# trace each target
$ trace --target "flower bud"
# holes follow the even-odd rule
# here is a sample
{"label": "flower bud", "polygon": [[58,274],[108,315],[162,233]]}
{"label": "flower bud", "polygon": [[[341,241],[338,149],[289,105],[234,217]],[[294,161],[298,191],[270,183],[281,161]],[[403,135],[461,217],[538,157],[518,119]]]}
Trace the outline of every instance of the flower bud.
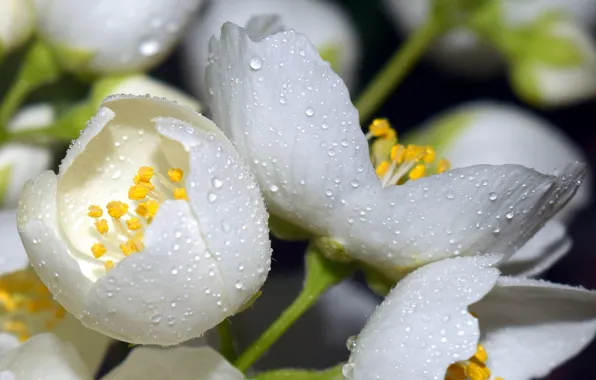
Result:
{"label": "flower bud", "polygon": [[34,17],[35,19],[33,8],[29,0],[0,0],[0,33],[0,59],[5,54],[24,43],[31,34],[33,29]]}

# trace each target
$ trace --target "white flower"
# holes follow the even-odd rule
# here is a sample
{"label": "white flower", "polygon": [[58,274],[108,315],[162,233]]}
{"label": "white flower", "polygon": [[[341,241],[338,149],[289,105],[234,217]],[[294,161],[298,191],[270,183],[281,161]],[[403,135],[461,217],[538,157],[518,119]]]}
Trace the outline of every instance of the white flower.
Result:
{"label": "white flower", "polygon": [[[432,119],[416,132],[413,139],[417,143],[429,143],[435,145],[454,167],[462,167],[484,163],[493,165],[518,164],[533,168],[544,173],[556,173],[562,169],[567,162],[585,161],[585,157],[578,146],[548,122],[520,108],[492,102],[475,102],[460,106]],[[585,181],[571,201],[507,262],[507,266],[502,269],[510,274],[534,275],[548,268],[566,253],[571,244],[566,232],[565,224],[570,221],[577,212],[587,206],[590,201],[592,189],[591,181]]]}
{"label": "white flower", "polygon": [[68,313],[53,299],[51,294],[31,268],[17,231],[15,211],[0,211],[0,240],[2,244],[2,255],[0,259],[0,358],[6,350],[15,347],[21,342],[27,340],[36,334],[51,331],[64,340],[72,343],[78,350],[88,368],[94,372],[99,369],[111,340],[110,338],[82,326],[78,319]]}
{"label": "white flower", "polygon": [[[379,180],[371,162],[367,141],[359,126],[357,112],[351,103],[347,88],[304,36],[291,31],[275,34],[259,42],[252,41],[243,29],[229,22],[223,26],[220,40],[211,40],[212,59],[207,69],[207,83],[213,94],[209,101],[214,120],[234,142],[239,152],[251,166],[272,214],[317,236],[337,240],[349,255],[393,276],[428,262],[458,255],[495,252],[509,256],[536,232],[574,193],[584,172],[584,165],[572,164],[563,169],[559,177],[545,175],[517,165],[466,167],[395,186],[399,181],[420,178],[435,159],[433,149],[422,147],[405,148],[397,144],[389,162],[379,164],[377,170],[382,173],[383,181]],[[380,120],[370,135],[390,131]]]}
{"label": "white flower", "polygon": [[266,212],[257,186],[231,144],[212,122],[188,108],[166,100],[146,97],[120,96],[108,99],[69,150],[60,167],[59,174],[47,172],[25,186],[19,202],[19,232],[34,269],[59,302],[86,326],[118,339],[133,343],[171,345],[196,337],[238,311],[260,288],[269,270],[270,254]]}
{"label": "white flower", "polygon": [[[150,347],[138,347],[132,350],[125,361],[101,379],[106,380],[158,380],[165,379],[190,380],[243,380],[244,376],[215,351],[209,347],[193,348],[181,346],[173,349],[165,349]],[[73,346],[51,334],[40,334],[5,354],[0,360],[0,378],[24,380],[90,380],[94,378],[91,372],[85,367]]]}
{"label": "white flower", "polygon": [[332,67],[344,80],[349,87],[355,86],[361,57],[361,49],[359,37],[345,12],[339,7],[327,1],[297,0],[219,0],[212,3],[191,26],[183,44],[185,56],[185,67],[191,80],[190,85],[196,95],[200,94],[202,100],[207,99],[208,90],[205,86],[204,75],[207,64],[209,40],[213,35],[218,35],[222,24],[228,21],[244,26],[251,17],[260,14],[274,14],[279,16],[263,16],[254,18],[252,28],[280,31],[284,29],[293,29],[306,35],[325,59],[332,63]]}
{"label": "white flower", "polygon": [[[5,206],[12,207],[16,206],[17,198],[20,191],[26,181],[38,175],[42,172],[50,167],[52,163],[52,155],[48,147],[13,142],[5,144],[0,146],[0,206]],[[7,127],[8,131],[20,131],[45,127],[50,125],[54,120],[54,110],[49,104],[36,104],[21,109],[13,118]]]}
{"label": "white flower", "polygon": [[551,62],[531,55],[521,58],[519,62],[513,63],[510,74],[510,80],[517,93],[526,100],[533,104],[540,106],[549,106],[553,107],[564,106],[588,99],[596,96],[596,46],[589,32],[568,19],[563,19],[549,23],[547,34],[564,42],[568,47],[574,49],[576,57],[571,58],[569,52],[561,52],[563,60],[569,60],[569,62]]}
{"label": "white flower", "polygon": [[497,269],[487,267],[497,261],[493,258],[461,258],[449,259],[428,265],[414,272],[398,283],[371,318],[352,346],[350,361],[344,368],[346,378],[356,380],[385,380],[392,379],[415,380],[461,380],[465,379],[484,380],[528,380],[545,376],[556,367],[581,351],[593,338],[596,332],[596,292],[535,280],[500,277]]}
{"label": "white flower", "polygon": [[3,55],[24,43],[31,34],[33,30],[35,15],[30,0],[0,0],[0,13],[3,17],[0,17],[0,61]]}
{"label": "white flower", "polygon": [[58,58],[71,70],[79,72],[90,72],[102,74],[145,71],[160,62],[172,49],[183,32],[186,25],[201,4],[203,0],[160,0],[147,2],[143,0],[128,1],[112,0],[98,2],[94,0],[34,0],[37,12],[37,27],[42,39],[50,43],[57,51]]}
{"label": "white flower", "polygon": [[[459,75],[486,76],[497,73],[504,63],[493,47],[483,42],[482,39],[466,28],[457,28],[439,39],[429,54],[438,63],[440,68]],[[555,12],[569,15],[581,26],[589,28],[595,26],[596,2],[592,0],[530,0],[526,1],[510,0],[501,0],[498,4],[503,13],[503,18],[509,26],[517,26],[531,23],[547,12]],[[406,34],[410,33],[425,22],[430,15],[431,0],[412,1],[408,0],[385,0],[387,11],[398,28]]]}

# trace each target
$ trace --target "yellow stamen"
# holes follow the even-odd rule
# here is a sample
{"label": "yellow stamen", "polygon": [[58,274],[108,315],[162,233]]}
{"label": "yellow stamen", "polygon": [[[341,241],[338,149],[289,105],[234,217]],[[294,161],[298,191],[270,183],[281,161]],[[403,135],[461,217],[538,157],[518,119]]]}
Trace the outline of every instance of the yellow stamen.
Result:
{"label": "yellow stamen", "polygon": [[106,219],[100,219],[95,222],[95,226],[97,231],[98,232],[102,235],[106,234],[108,232],[109,228]]}
{"label": "yellow stamen", "polygon": [[391,165],[388,161],[383,161],[377,166],[375,171],[376,171],[377,176],[382,177],[387,173]]}
{"label": "yellow stamen", "polygon": [[395,131],[392,129],[390,124],[388,120],[383,118],[373,120],[369,127],[369,134],[375,137],[380,138],[387,138],[395,135]]}
{"label": "yellow stamen", "polygon": [[141,185],[130,186],[128,193],[128,198],[131,200],[141,200],[147,197],[148,193],[152,190],[149,187]]}
{"label": "yellow stamen", "polygon": [[479,362],[484,363],[486,363],[488,359],[488,355],[486,351],[482,345],[478,345],[476,353],[474,354],[474,358],[476,358]]}
{"label": "yellow stamen", "polygon": [[138,173],[138,177],[141,182],[149,182],[152,178],[154,174],[154,169],[151,167],[145,166],[143,166],[139,168]]}
{"label": "yellow stamen", "polygon": [[123,203],[119,201],[112,201],[108,203],[106,207],[110,216],[116,219],[118,219],[125,215],[128,211],[129,206],[125,203]]}
{"label": "yellow stamen", "polygon": [[103,256],[107,251],[106,247],[103,244],[97,243],[91,247],[91,252],[92,252],[94,257],[97,258],[99,258]]}
{"label": "yellow stamen", "polygon": [[143,227],[139,218],[134,217],[126,221],[127,226],[129,230],[134,231],[138,230]]}
{"label": "yellow stamen", "polygon": [[99,218],[103,215],[103,211],[99,206],[93,205],[88,208],[89,211],[87,215],[90,217],[95,218]]}
{"label": "yellow stamen", "polygon": [[2,306],[7,312],[11,312],[17,309],[18,307],[17,303],[15,302],[8,292],[7,292],[0,290],[0,302]]}
{"label": "yellow stamen", "polygon": [[417,161],[424,157],[425,153],[425,151],[423,147],[415,145],[408,145],[405,152],[404,160],[407,161]]}
{"label": "yellow stamen", "polygon": [[140,216],[144,218],[150,219],[154,217],[155,217],[160,205],[157,201],[149,200],[147,202],[139,204],[136,209],[136,213]]}
{"label": "yellow stamen", "polygon": [[426,166],[423,164],[418,164],[410,171],[409,175],[409,179],[414,180],[419,179],[425,176],[426,170]]}
{"label": "yellow stamen", "polygon": [[437,173],[442,173],[450,169],[451,166],[449,161],[445,159],[440,159],[442,160],[439,160],[437,168]]}
{"label": "yellow stamen", "polygon": [[425,148],[425,152],[424,161],[425,163],[429,164],[435,161],[436,157],[436,153],[433,147],[428,146]]}
{"label": "yellow stamen", "polygon": [[104,266],[106,270],[107,271],[108,271],[114,267],[114,262],[111,260],[107,260],[104,264]]}
{"label": "yellow stamen", "polygon": [[176,183],[182,180],[184,173],[181,169],[177,168],[173,168],[168,171],[168,176],[170,180],[171,181],[175,183]]}
{"label": "yellow stamen", "polygon": [[390,152],[390,157],[391,161],[395,161],[397,164],[401,164],[403,162],[405,154],[405,149],[402,145],[398,144],[393,146]]}
{"label": "yellow stamen", "polygon": [[[488,354],[482,345],[478,345],[476,353],[468,360],[454,363],[447,369],[445,380],[489,380],[491,377],[491,372],[486,364],[488,360]],[[502,378],[498,377],[494,380],[505,380]]]}
{"label": "yellow stamen", "polygon": [[21,342],[26,341],[31,335],[29,328],[23,322],[19,321],[9,320],[4,323],[2,327],[3,330],[10,333],[16,334],[18,338]]}
{"label": "yellow stamen", "polygon": [[184,188],[177,188],[173,190],[173,195],[176,200],[185,200],[189,199],[187,197],[186,189]]}

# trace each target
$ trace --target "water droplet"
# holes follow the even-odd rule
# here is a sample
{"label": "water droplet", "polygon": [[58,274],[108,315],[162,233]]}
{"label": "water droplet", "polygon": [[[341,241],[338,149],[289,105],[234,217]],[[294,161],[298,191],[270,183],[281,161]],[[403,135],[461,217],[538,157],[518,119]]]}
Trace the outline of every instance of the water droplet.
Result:
{"label": "water droplet", "polygon": [[237,283],[236,281],[235,288],[239,290],[240,290],[244,287],[243,286],[242,282],[238,281]]}
{"label": "water droplet", "polygon": [[211,192],[209,192],[208,195],[208,201],[212,203],[216,201],[217,199],[217,195],[215,193]]}
{"label": "water droplet", "polygon": [[160,314],[156,314],[151,317],[151,321],[156,324],[160,322],[162,318],[162,317]]}
{"label": "water droplet", "polygon": [[256,71],[262,68],[262,61],[260,57],[254,57],[250,60],[250,64],[249,62],[251,69],[252,69]]}
{"label": "water droplet", "polygon": [[449,190],[445,192],[445,198],[451,200],[455,199],[455,193],[451,190]]}
{"label": "water droplet", "polygon": [[357,188],[359,185],[359,181],[356,179],[355,179],[351,181],[350,184],[353,188]]}
{"label": "water droplet", "polygon": [[306,109],[305,114],[310,117],[314,115],[315,114],[315,110],[311,107],[310,107]]}
{"label": "water droplet", "polygon": [[271,192],[277,192],[279,189],[279,187],[273,184],[269,186],[269,188]]}
{"label": "water droplet", "polygon": [[221,188],[223,184],[223,183],[219,178],[215,177],[213,177],[212,182],[213,187],[217,189]]}
{"label": "water droplet", "polygon": [[514,216],[514,212],[512,211],[509,212],[505,215],[507,219],[511,220],[511,218],[512,220]]}
{"label": "water droplet", "polygon": [[494,192],[490,192],[489,195],[489,200],[494,201],[497,199],[497,194]]}
{"label": "water droplet", "polygon": [[355,348],[358,337],[357,335],[356,335],[348,337],[346,342],[346,346],[349,351],[351,351]]}

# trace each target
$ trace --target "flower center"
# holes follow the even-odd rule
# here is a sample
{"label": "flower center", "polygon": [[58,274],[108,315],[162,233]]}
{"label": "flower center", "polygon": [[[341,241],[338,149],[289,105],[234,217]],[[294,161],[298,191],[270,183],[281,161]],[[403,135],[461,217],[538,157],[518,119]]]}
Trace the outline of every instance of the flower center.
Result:
{"label": "flower center", "polygon": [[[447,370],[445,380],[491,380],[491,372],[486,364],[488,360],[488,355],[483,346],[478,344],[476,353],[471,358],[466,361],[460,361],[450,365]],[[505,380],[501,377],[497,377],[493,380]]]}
{"label": "flower center", "polygon": [[145,229],[153,220],[162,202],[170,199],[187,200],[186,188],[176,186],[183,180],[184,172],[178,168],[172,168],[164,175],[147,166],[142,166],[133,179],[133,184],[128,191],[128,199],[135,203],[134,212],[130,210],[129,204],[116,200],[110,201],[105,207],[108,217],[104,218],[104,210],[99,206],[91,204],[87,215],[95,220],[95,229],[98,236],[98,242],[92,245],[90,249],[95,259],[102,261],[106,270],[113,268],[116,263],[131,254],[141,252],[144,248],[143,237]]}
{"label": "flower center", "polygon": [[31,336],[54,328],[58,322],[65,317],[65,309],[53,300],[52,294],[44,285],[32,269],[26,269],[6,275],[0,277],[0,327],[2,331],[13,335],[21,341],[25,341]]}
{"label": "flower center", "polygon": [[372,141],[371,154],[371,158],[377,174],[381,181],[383,186],[396,185],[402,184],[410,180],[415,180],[430,175],[444,172],[450,168],[450,163],[444,159],[437,159],[435,150],[430,146],[423,146],[410,144],[406,146],[398,143],[397,133],[391,126],[387,119],[375,119],[369,127],[369,131],[366,136],[369,141]]}

